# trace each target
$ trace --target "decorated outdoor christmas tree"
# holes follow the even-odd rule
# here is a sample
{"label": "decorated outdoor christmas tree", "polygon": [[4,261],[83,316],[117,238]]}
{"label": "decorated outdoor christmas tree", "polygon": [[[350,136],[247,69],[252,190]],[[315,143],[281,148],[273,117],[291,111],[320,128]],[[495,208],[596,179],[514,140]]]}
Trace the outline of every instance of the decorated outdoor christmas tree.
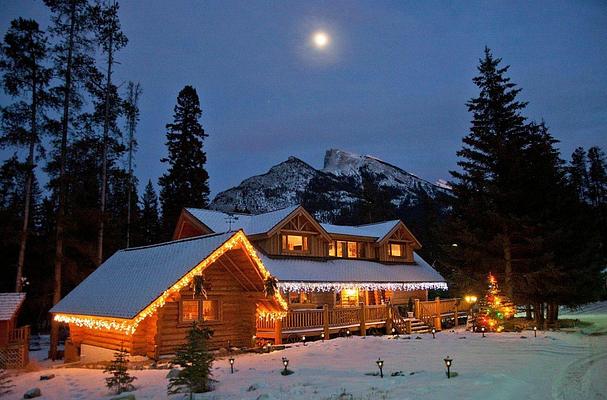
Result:
{"label": "decorated outdoor christmas tree", "polygon": [[490,273],[488,277],[488,289],[484,297],[479,302],[479,312],[476,318],[476,329],[480,330],[484,327],[486,331],[490,331],[501,332],[504,328],[504,322],[514,316],[515,310],[515,306],[509,298],[501,293],[496,278]]}

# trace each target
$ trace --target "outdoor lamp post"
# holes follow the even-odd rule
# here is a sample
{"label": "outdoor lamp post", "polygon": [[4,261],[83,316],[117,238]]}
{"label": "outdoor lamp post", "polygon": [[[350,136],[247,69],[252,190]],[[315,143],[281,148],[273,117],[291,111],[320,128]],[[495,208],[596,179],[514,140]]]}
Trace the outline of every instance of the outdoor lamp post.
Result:
{"label": "outdoor lamp post", "polygon": [[306,346],[306,336],[304,336],[306,335],[302,336],[302,341],[304,346]]}
{"label": "outdoor lamp post", "polygon": [[288,368],[289,361],[286,357],[282,357],[282,361],[284,368],[283,375],[287,375],[288,373],[287,366]]}
{"label": "outdoor lamp post", "polygon": [[324,332],[322,333],[321,334],[321,339],[324,343],[325,337],[325,336]]}
{"label": "outdoor lamp post", "polygon": [[537,328],[535,325],[533,329],[534,331],[534,337],[537,337]]}
{"label": "outdoor lamp post", "polygon": [[231,372],[233,375],[234,371],[234,363],[235,359],[232,357],[230,357],[229,360]]}
{"label": "outdoor lamp post", "polygon": [[434,340],[435,338],[436,329],[434,328],[432,328],[431,332],[432,334]]}
{"label": "outdoor lamp post", "polygon": [[383,378],[383,365],[384,361],[379,358],[378,359],[376,362],[377,365],[380,371],[380,377]]}
{"label": "outdoor lamp post", "polygon": [[351,333],[349,329],[346,331],[346,335],[349,339],[351,334]]}
{"label": "outdoor lamp post", "polygon": [[485,336],[485,327],[483,327],[485,326],[481,327],[482,335],[483,339]]}
{"label": "outdoor lamp post", "polygon": [[444,360],[447,370],[447,376],[449,380],[450,378],[450,369],[453,360],[448,356],[444,359]]}

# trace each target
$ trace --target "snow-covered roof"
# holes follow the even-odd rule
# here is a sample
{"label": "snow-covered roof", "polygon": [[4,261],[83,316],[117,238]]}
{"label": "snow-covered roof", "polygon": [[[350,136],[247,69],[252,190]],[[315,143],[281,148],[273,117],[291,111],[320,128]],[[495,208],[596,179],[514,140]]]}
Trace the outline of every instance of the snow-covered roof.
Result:
{"label": "snow-covered roof", "polygon": [[237,233],[231,232],[178,240],[161,244],[123,250],[116,252],[64,298],[49,311],[54,313],[78,314],[131,319],[202,261]]}
{"label": "snow-covered roof", "polygon": [[0,321],[4,321],[11,320],[15,315],[19,309],[21,305],[25,299],[26,293],[16,293],[12,292],[10,293],[0,293]]}
{"label": "snow-covered roof", "polygon": [[260,254],[260,258],[268,270],[281,282],[345,282],[349,283],[360,282],[369,282],[374,283],[385,282],[398,283],[445,282],[443,277],[418,255],[414,254],[415,264],[384,264],[377,262],[353,259],[344,259],[314,260],[302,258],[272,258]]}
{"label": "snow-covered roof", "polygon": [[327,224],[324,223],[320,225],[328,232],[333,234],[337,234],[357,236],[363,236],[376,238],[378,240],[386,236],[395,226],[399,224],[400,220],[392,220],[378,223],[354,226],[350,226]]}
{"label": "snow-covered roof", "polygon": [[228,232],[230,228],[229,220],[232,219],[231,230],[235,230],[242,229],[248,235],[252,235],[264,233],[269,231],[280,222],[295,210],[298,206],[289,207],[262,214],[255,215],[241,214],[236,213],[232,214],[225,213],[220,211],[194,208],[185,209],[193,216],[216,233]]}

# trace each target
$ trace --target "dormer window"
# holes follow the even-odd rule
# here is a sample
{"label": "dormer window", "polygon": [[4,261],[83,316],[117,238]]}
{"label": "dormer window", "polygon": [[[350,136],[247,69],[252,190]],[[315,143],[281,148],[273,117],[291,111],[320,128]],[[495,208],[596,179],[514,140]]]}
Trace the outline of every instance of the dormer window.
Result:
{"label": "dormer window", "polygon": [[282,236],[282,248],[283,252],[298,252],[302,253],[304,252],[308,252],[308,240],[307,236],[286,234]]}
{"label": "dormer window", "polygon": [[341,241],[333,241],[329,243],[329,256],[333,257],[346,258],[365,258],[365,248],[364,244],[359,242],[345,241]]}
{"label": "dormer window", "polygon": [[389,246],[390,256],[395,257],[403,257],[405,256],[405,252],[404,245],[400,243],[390,243]]}

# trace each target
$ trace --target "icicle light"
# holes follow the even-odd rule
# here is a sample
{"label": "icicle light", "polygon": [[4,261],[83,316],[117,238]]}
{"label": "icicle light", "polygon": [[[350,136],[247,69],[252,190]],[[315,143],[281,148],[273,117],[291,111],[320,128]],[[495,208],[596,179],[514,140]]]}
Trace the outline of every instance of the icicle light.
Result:
{"label": "icicle light", "polygon": [[366,290],[370,291],[377,290],[395,290],[406,291],[436,289],[447,290],[448,288],[446,282],[427,282],[399,283],[387,282],[383,283],[363,282],[278,282],[278,286],[281,290],[298,292],[302,291],[307,292],[323,292],[349,290]]}
{"label": "icicle light", "polygon": [[[182,289],[190,284],[195,275],[200,275],[202,271],[215,262],[226,252],[240,245],[248,254],[256,265],[265,280],[271,275],[258,256],[254,248],[248,240],[242,230],[240,230],[199,264],[191,270],[134,317],[131,319],[122,319],[116,318],[66,314],[55,314],[54,321],[73,324],[80,327],[84,327],[94,329],[102,329],[119,331],[129,335],[135,332],[139,323],[165,305],[170,296],[177,293]],[[279,304],[283,311],[265,311],[259,312],[266,318],[276,319],[286,317],[286,311],[289,306],[278,290],[273,297]]]}

